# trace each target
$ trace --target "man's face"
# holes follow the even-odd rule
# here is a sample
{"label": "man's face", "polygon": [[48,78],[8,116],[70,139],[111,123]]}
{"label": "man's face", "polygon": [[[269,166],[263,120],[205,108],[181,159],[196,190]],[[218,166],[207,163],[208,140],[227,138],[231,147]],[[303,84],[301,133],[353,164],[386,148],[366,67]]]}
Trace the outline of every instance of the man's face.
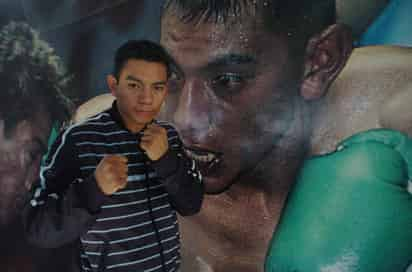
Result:
{"label": "man's face", "polygon": [[0,120],[0,221],[0,226],[5,226],[16,221],[34,181],[38,179],[41,158],[47,149],[47,141],[51,126],[48,114],[42,110],[38,110],[34,115],[31,120],[21,121],[6,135],[4,128],[4,121]]}
{"label": "man's face", "polygon": [[131,59],[127,61],[120,73],[119,78],[115,86],[111,88],[113,94],[116,98],[119,111],[127,127],[132,131],[137,132],[153,119],[159,112],[163,102],[167,94],[167,70],[164,64],[156,62],[149,62],[142,60]]}
{"label": "man's face", "polygon": [[170,52],[181,66],[185,74],[185,80],[171,80],[169,88],[169,97],[164,111],[166,118],[171,119],[179,129],[189,154],[198,161],[204,178],[206,191],[210,193],[219,193],[226,189],[237,180],[243,183],[253,184],[259,178],[247,176],[279,146],[280,141],[290,134],[298,138],[302,135],[290,133],[292,126],[295,122],[300,99],[298,92],[300,66],[293,65],[285,36],[267,32],[262,24],[253,16],[243,16],[242,20],[235,22],[215,23],[212,19],[210,23],[183,23],[170,11],[164,15],[162,22],[161,42]]}

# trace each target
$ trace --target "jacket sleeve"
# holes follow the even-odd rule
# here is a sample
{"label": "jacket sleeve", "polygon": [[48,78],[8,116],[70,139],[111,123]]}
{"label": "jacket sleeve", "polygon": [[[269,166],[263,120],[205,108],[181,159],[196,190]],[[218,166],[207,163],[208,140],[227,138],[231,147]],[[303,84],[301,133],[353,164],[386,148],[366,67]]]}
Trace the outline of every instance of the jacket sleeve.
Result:
{"label": "jacket sleeve", "polygon": [[41,168],[40,173],[40,178],[33,190],[32,197],[26,205],[23,211],[23,222],[26,235],[29,241],[37,246],[47,248],[55,248],[74,241],[80,237],[94,222],[102,204],[106,197],[100,190],[95,180],[93,175],[82,180],[79,175],[80,171],[77,155],[68,130],[60,134],[52,146],[45,163]]}
{"label": "jacket sleeve", "polygon": [[196,165],[195,161],[187,157],[180,139],[176,136],[177,140],[173,142],[169,142],[169,149],[163,157],[158,160],[153,162],[152,164],[158,176],[162,179],[172,205],[180,215],[185,216],[192,215],[200,211],[203,199],[204,190],[203,188],[202,177]]}

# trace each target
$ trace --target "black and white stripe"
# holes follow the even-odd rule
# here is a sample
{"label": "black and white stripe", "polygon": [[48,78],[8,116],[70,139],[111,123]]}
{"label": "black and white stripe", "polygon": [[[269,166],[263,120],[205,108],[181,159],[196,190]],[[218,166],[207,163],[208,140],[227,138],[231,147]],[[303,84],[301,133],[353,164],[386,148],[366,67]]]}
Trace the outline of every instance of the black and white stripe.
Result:
{"label": "black and white stripe", "polygon": [[[88,231],[80,237],[82,252],[80,253],[81,267],[83,271],[102,271],[102,267],[107,271],[119,272],[128,271],[174,271],[178,269],[180,260],[179,235],[176,213],[169,201],[167,192],[148,161],[143,151],[139,148],[138,135],[131,133],[120,126],[107,111],[81,123],[67,128],[63,135],[59,144],[52,152],[54,152],[48,164],[42,168],[40,173],[41,183],[40,191],[35,193],[32,205],[42,205],[41,192],[47,187],[45,176],[57,161],[62,148],[70,138],[79,168],[78,178],[85,179],[92,174],[100,161],[106,154],[120,154],[128,157],[128,186],[112,195],[109,200],[103,205],[96,221]],[[178,135],[174,128],[165,122],[157,123],[167,129],[169,144],[172,148],[180,146]]]}

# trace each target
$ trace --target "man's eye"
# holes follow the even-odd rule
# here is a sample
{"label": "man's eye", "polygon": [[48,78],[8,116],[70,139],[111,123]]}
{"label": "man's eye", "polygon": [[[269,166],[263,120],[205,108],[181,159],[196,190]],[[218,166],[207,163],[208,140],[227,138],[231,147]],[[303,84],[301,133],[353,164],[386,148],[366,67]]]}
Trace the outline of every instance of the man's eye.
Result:
{"label": "man's eye", "polygon": [[137,86],[137,84],[135,83],[128,83],[128,87],[131,88],[136,88]]}
{"label": "man's eye", "polygon": [[166,88],[163,86],[156,86],[154,87],[155,91],[161,92]]}
{"label": "man's eye", "polygon": [[236,74],[226,73],[228,74],[223,74],[216,77],[212,80],[212,88],[217,92],[215,93],[219,96],[233,95],[238,91],[242,88],[245,82],[245,78],[243,76]]}

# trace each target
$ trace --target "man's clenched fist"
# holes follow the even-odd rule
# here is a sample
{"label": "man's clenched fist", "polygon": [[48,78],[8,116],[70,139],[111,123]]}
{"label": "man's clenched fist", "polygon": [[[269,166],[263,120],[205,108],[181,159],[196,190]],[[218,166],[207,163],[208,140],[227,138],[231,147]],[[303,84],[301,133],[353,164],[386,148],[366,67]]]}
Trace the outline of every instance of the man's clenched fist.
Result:
{"label": "man's clenched fist", "polygon": [[107,155],[101,160],[96,169],[94,174],[98,185],[102,192],[107,195],[111,195],[117,191],[125,187],[127,183],[127,174],[128,170],[127,163],[127,159],[125,156],[115,155]]}
{"label": "man's clenched fist", "polygon": [[149,124],[145,130],[144,129],[143,135],[141,139],[140,146],[146,153],[150,160],[155,161],[161,158],[167,151],[169,147],[167,133],[166,129],[158,125],[154,124]]}

